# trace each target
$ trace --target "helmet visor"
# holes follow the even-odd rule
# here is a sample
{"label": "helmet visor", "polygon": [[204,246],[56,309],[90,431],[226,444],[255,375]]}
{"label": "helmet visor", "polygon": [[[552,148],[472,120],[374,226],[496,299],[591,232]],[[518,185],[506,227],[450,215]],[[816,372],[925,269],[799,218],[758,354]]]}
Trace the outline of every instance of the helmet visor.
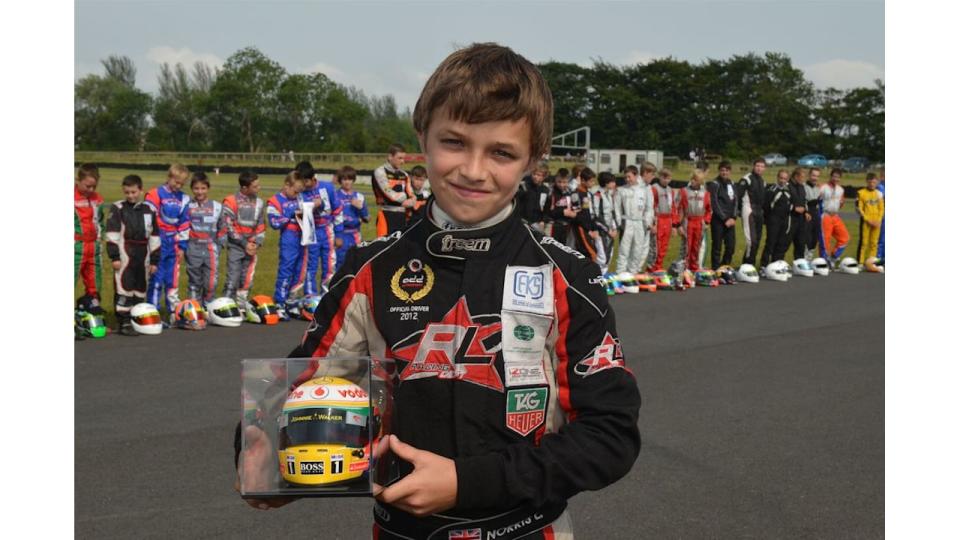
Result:
{"label": "helmet visor", "polygon": [[270,303],[260,304],[257,308],[257,312],[262,315],[278,314],[278,308],[276,304]]}
{"label": "helmet visor", "polygon": [[341,444],[353,448],[362,448],[368,444],[367,416],[350,410],[330,408],[310,408],[294,410],[284,413],[286,425],[280,429],[279,449],[308,444]]}
{"label": "helmet visor", "polygon": [[213,311],[218,317],[223,318],[240,317],[241,315],[240,311],[238,306],[234,304],[221,308],[213,310]]}
{"label": "helmet visor", "polygon": [[141,315],[133,317],[133,321],[137,324],[143,326],[153,325],[161,323],[161,318],[159,312],[152,312]]}

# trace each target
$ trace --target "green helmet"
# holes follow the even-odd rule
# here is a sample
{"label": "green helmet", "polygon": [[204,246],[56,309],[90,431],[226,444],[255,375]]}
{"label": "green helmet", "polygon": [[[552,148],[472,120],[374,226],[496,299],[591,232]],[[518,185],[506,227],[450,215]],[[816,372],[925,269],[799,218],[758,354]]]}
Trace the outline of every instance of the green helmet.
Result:
{"label": "green helmet", "polygon": [[84,336],[98,338],[102,338],[106,336],[107,331],[102,316],[93,314],[83,310],[77,310],[75,313],[75,322],[76,326]]}

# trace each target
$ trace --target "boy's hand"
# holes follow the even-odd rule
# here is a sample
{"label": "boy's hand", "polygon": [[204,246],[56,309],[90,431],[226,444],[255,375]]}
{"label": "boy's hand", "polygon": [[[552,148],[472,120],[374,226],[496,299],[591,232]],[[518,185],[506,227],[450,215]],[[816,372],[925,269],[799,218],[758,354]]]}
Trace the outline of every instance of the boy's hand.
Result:
{"label": "boy's hand", "polygon": [[424,450],[420,450],[400,441],[395,435],[390,435],[387,439],[390,449],[400,458],[414,465],[414,471],[399,481],[383,490],[376,498],[380,501],[395,506],[404,511],[420,517],[447,510],[455,505],[457,493],[457,475],[454,461]]}
{"label": "boy's hand", "polygon": [[599,237],[599,232],[597,231],[590,231],[589,234],[590,237],[594,239],[598,239]]}
{"label": "boy's hand", "polygon": [[121,262],[119,261],[113,261],[112,260],[111,265],[114,270],[119,270],[121,266]]}
{"label": "boy's hand", "polygon": [[736,221],[734,218],[728,218],[725,222],[725,226],[729,228],[729,227],[733,227],[735,225]]}
{"label": "boy's hand", "polygon": [[615,229],[610,229],[609,234],[610,237],[614,239],[617,238],[618,234],[618,231]]}
{"label": "boy's hand", "polygon": [[335,238],[334,245],[335,248],[339,248],[342,247],[343,243],[343,240],[340,238]]}
{"label": "boy's hand", "polygon": [[[276,454],[272,449],[266,434],[263,430],[255,426],[248,426],[244,431],[246,447],[242,451],[240,463],[247,491],[266,491],[270,489],[269,482],[269,475],[273,465],[270,461],[276,461]],[[247,504],[257,509],[266,510],[279,507],[297,499],[293,497],[284,497],[282,498],[258,499],[246,499]],[[240,493],[240,470],[234,485],[236,491]]]}
{"label": "boy's hand", "polygon": [[362,209],[363,207],[363,201],[360,200],[355,198],[351,200],[351,205],[358,209]]}
{"label": "boy's hand", "polygon": [[808,213],[806,214],[805,215],[805,220],[809,222],[810,221],[812,220],[812,216]]}
{"label": "boy's hand", "polygon": [[409,198],[404,200],[401,204],[401,206],[407,208],[411,208],[416,204],[416,200],[413,198]]}
{"label": "boy's hand", "polygon": [[577,212],[571,209],[568,208],[563,210],[563,215],[568,218],[574,218],[577,216]]}
{"label": "boy's hand", "polygon": [[158,268],[157,267],[156,265],[149,265],[148,270],[148,275],[152,275],[156,273]]}

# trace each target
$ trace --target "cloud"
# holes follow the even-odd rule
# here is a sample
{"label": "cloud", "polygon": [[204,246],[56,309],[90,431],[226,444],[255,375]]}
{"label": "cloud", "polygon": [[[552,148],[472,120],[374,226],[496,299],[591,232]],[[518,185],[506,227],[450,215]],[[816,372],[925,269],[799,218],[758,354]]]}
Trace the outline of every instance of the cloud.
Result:
{"label": "cloud", "polygon": [[346,78],[346,76],[344,72],[336,66],[322,62],[318,62],[309,67],[298,70],[299,73],[310,74],[319,72],[327,76],[328,78],[340,81]]}
{"label": "cloud", "polygon": [[173,66],[179,63],[183,64],[185,68],[191,68],[197,62],[203,62],[212,68],[221,67],[225,60],[211,53],[197,53],[186,47],[178,49],[167,46],[151,47],[147,52],[147,59],[159,65],[167,63]]}
{"label": "cloud", "polygon": [[858,87],[872,87],[875,79],[885,80],[884,68],[868,62],[840,59],[835,59],[829,61],[813,64],[801,68],[805,73],[807,78],[816,86],[820,88],[834,87],[840,89],[848,89]]}

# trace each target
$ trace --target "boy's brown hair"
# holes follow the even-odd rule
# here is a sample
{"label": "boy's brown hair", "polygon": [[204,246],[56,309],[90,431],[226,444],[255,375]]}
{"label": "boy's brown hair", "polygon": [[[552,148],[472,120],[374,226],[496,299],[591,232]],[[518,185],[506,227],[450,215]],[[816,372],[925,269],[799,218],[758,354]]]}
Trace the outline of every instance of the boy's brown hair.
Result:
{"label": "boy's brown hair", "polygon": [[672,174],[671,170],[667,168],[664,168],[660,170],[659,176],[662,178],[672,178]]}
{"label": "boy's brown hair", "polygon": [[169,166],[168,172],[168,177],[177,176],[175,177],[186,179],[191,174],[188,168],[182,164],[178,163],[174,163]]}
{"label": "boy's brown hair", "polygon": [[388,148],[388,155],[393,156],[401,152],[405,153],[405,149],[402,144],[397,143],[393,143]]}
{"label": "boy's brown hair", "polygon": [[90,177],[96,179],[99,183],[100,176],[99,169],[95,164],[85,163],[78,168],[76,176],[76,180],[82,180],[83,178]]}
{"label": "boy's brown hair", "polygon": [[493,43],[476,43],[451,54],[439,65],[427,82],[415,106],[412,123],[418,133],[425,134],[435,113],[443,107],[453,120],[474,124],[495,121],[513,121],[526,120],[531,132],[530,148],[531,160],[538,160],[550,150],[553,125],[553,101],[550,89],[537,68],[529,61],[509,48]]}
{"label": "boy's brown hair", "polygon": [[198,183],[203,183],[210,189],[210,182],[207,175],[202,171],[198,171],[193,173],[190,183],[191,188]]}
{"label": "boy's brown hair", "polygon": [[292,185],[298,182],[303,182],[303,180],[300,176],[297,170],[293,170],[288,172],[284,179],[284,185]]}
{"label": "boy's brown hair", "polygon": [[656,167],[654,164],[645,161],[641,166],[640,171],[641,175],[648,173],[656,173]]}
{"label": "boy's brown hair", "polygon": [[635,175],[639,176],[639,172],[638,168],[634,165],[629,165],[625,168],[624,173],[632,173]]}
{"label": "boy's brown hair", "polygon": [[337,182],[340,183],[343,179],[356,180],[357,175],[357,171],[352,167],[348,165],[342,167],[337,171],[336,176]]}
{"label": "boy's brown hair", "polygon": [[869,180],[877,179],[877,174],[872,172],[871,172],[866,175],[866,181],[871,181]]}

